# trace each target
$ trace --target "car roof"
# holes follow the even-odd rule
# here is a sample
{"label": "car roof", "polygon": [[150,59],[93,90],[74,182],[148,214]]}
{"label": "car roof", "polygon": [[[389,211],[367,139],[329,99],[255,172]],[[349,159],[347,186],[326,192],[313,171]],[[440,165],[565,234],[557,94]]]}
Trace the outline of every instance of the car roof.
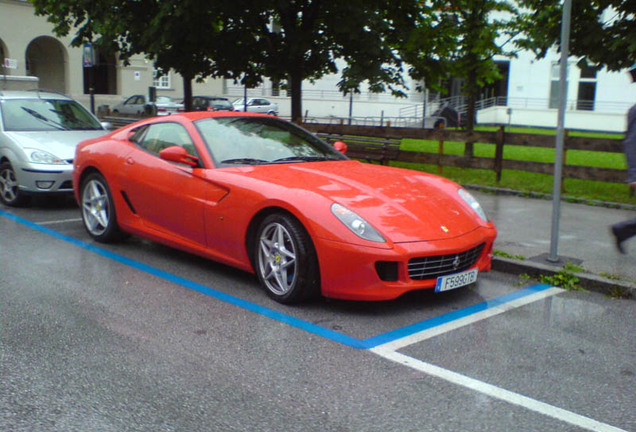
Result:
{"label": "car roof", "polygon": [[156,117],[150,118],[147,120],[160,121],[168,121],[180,118],[186,118],[192,121],[194,121],[206,118],[225,117],[261,117],[276,118],[280,119],[279,117],[275,117],[262,113],[227,111],[193,111],[191,112],[183,112],[170,115],[168,119],[161,117]]}
{"label": "car roof", "polygon": [[53,91],[35,89],[33,90],[24,91],[14,90],[0,90],[0,99],[56,99],[73,100],[73,99],[64,94]]}
{"label": "car roof", "polygon": [[198,98],[216,100],[229,100],[228,98],[220,96],[200,96],[196,95],[198,96],[193,96],[193,98]]}

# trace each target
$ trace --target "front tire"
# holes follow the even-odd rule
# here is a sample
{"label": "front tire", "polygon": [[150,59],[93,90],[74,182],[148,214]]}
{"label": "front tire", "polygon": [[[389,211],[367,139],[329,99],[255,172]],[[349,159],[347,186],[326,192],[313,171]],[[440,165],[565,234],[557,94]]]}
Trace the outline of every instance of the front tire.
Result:
{"label": "front tire", "polygon": [[24,207],[29,201],[30,197],[20,190],[14,170],[12,166],[9,162],[5,161],[0,164],[0,201],[6,205],[12,207]]}
{"label": "front tire", "polygon": [[98,173],[92,173],[83,180],[80,190],[82,217],[85,228],[90,236],[97,241],[106,243],[118,240],[122,237],[116,218],[115,208],[111,192],[106,181],[102,175]]}
{"label": "front tire", "polygon": [[257,232],[255,248],[255,269],[259,280],[269,296],[280,303],[290,304],[306,300],[318,294],[320,287],[320,279],[317,259],[314,247],[310,237],[301,224],[291,216],[280,213],[267,216],[261,223]]}

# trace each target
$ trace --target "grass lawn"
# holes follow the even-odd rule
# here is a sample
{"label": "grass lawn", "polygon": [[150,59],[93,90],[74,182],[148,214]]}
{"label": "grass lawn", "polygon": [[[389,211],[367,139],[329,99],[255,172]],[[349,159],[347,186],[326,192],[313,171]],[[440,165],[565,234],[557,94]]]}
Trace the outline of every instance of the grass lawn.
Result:
{"label": "grass lawn", "polygon": [[[509,170],[503,170],[500,184],[496,182],[496,176],[493,171],[450,167],[444,167],[441,175],[462,184],[467,184],[498,187],[526,192],[533,192],[551,194],[553,187],[553,178],[549,175]],[[564,179],[563,198],[594,200],[621,203],[636,204],[636,196],[630,196],[628,185],[594,181],[571,179]],[[569,150],[565,156],[567,165],[572,165],[620,169],[627,168],[624,154],[574,150]],[[554,149],[506,145],[504,149],[504,159],[554,163],[555,153]],[[404,139],[400,145],[402,150],[437,153],[439,149],[439,143],[435,141]],[[474,156],[495,158],[495,145],[476,143],[474,147]],[[438,166],[430,165],[392,162],[392,166],[398,166],[438,174]],[[444,142],[443,154],[454,155],[463,155],[465,144],[457,142]],[[554,130],[543,129],[513,128],[515,132],[555,134]],[[570,135],[621,138],[621,134],[596,134],[571,132]]]}

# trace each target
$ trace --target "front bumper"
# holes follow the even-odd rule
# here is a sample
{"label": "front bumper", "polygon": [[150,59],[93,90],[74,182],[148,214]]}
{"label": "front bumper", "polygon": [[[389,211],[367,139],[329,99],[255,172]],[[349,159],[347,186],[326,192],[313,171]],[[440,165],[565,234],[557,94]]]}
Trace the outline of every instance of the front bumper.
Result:
{"label": "front bumper", "polygon": [[[450,240],[404,243],[395,244],[392,249],[384,249],[354,245],[325,240],[316,242],[316,246],[321,276],[322,294],[327,297],[352,300],[388,300],[396,298],[409,291],[434,288],[438,278],[417,280],[410,277],[408,264],[411,259],[433,256],[460,254],[484,244],[470,269],[477,268],[479,272],[491,270],[492,251],[497,232],[495,228],[482,227],[472,232]],[[378,268],[378,263],[392,263],[393,271],[388,279]]]}
{"label": "front bumper", "polygon": [[28,164],[14,164],[13,168],[19,185],[20,191],[28,193],[73,193],[72,178],[73,165],[69,163],[65,165],[51,165],[26,163]]}

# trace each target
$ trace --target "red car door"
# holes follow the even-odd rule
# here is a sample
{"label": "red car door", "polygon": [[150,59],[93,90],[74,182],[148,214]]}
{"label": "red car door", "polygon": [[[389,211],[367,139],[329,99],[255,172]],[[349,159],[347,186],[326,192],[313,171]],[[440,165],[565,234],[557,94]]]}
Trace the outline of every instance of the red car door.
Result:
{"label": "red car door", "polygon": [[176,241],[194,242],[204,247],[206,243],[206,237],[204,215],[204,207],[207,199],[214,199],[217,194],[219,200],[226,192],[204,180],[201,169],[162,160],[158,153],[165,148],[177,145],[186,148],[189,154],[197,155],[192,139],[181,124],[174,122],[163,122],[150,125],[134,150],[126,157],[125,170],[121,178],[121,186],[134,210],[148,228],[173,236]]}

